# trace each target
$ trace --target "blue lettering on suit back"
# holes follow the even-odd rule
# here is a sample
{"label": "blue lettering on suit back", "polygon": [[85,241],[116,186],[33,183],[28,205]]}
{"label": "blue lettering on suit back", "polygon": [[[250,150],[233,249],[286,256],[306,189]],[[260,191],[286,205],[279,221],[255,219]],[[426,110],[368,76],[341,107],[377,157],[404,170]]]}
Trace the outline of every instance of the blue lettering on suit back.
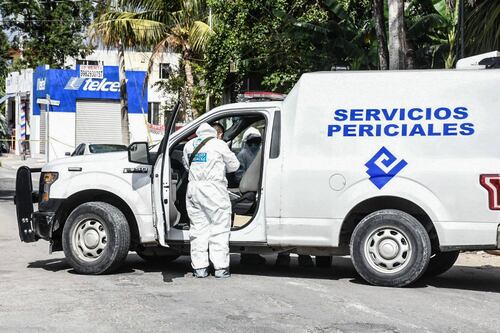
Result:
{"label": "blue lettering on suit back", "polygon": [[207,162],[207,153],[205,152],[201,153],[197,153],[194,158],[193,161],[194,162]]}

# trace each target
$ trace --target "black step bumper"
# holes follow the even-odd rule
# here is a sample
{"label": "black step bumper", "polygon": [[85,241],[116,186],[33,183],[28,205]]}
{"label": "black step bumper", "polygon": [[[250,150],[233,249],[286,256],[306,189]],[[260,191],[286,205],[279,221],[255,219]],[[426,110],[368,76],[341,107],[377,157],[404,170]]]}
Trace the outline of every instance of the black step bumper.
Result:
{"label": "black step bumper", "polygon": [[[34,203],[38,202],[38,191],[34,192],[32,185],[32,172],[41,172],[41,169],[31,169],[25,166],[18,168],[16,179],[16,191],[14,199],[16,209],[19,232],[20,239],[24,242],[34,242],[40,239],[51,240],[56,209],[52,211],[42,211],[34,212]],[[50,208],[56,208],[57,204]]]}

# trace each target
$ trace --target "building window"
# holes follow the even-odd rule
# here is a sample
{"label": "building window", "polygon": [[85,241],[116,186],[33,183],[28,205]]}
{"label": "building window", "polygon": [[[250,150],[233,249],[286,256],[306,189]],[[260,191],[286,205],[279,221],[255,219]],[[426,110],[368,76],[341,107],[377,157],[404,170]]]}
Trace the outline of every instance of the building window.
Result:
{"label": "building window", "polygon": [[76,62],[77,65],[100,65],[101,63],[100,61],[96,60],[89,60],[77,59]]}
{"label": "building window", "polygon": [[172,68],[170,64],[168,63],[160,63],[159,66],[159,78],[162,79],[168,79],[172,73]]}
{"label": "building window", "polygon": [[149,102],[148,105],[148,123],[156,125],[160,125],[161,120],[160,111],[160,102]]}

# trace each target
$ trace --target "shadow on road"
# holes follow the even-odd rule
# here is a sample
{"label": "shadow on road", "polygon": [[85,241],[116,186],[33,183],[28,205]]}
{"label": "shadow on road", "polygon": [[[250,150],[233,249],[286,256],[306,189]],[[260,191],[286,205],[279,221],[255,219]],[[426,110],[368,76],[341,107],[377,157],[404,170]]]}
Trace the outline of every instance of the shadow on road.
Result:
{"label": "shadow on road", "polygon": [[40,268],[49,271],[53,272],[57,272],[62,270],[66,270],[71,268],[64,258],[57,258],[59,259],[54,259],[40,260],[32,262],[28,264],[27,268]]}
{"label": "shadow on road", "polygon": [[[302,267],[298,266],[296,260],[292,260],[290,267],[278,267],[274,265],[274,258],[268,257],[268,262],[264,265],[240,265],[239,260],[239,255],[231,255],[231,271],[234,276],[242,275],[253,276],[281,277],[292,278],[334,280],[349,279],[350,283],[368,285],[357,274],[349,258],[340,257],[334,258],[332,268]],[[426,288],[430,286],[438,288],[490,292],[500,293],[500,267],[484,266],[477,267],[455,266],[445,274],[431,278],[423,278],[408,288],[413,289]],[[125,262],[115,275],[124,275],[140,271],[147,273],[160,272],[164,282],[170,283],[177,279],[191,276],[191,269],[189,257],[181,257],[172,263],[161,264],[146,262],[134,254],[130,254]],[[69,273],[75,273],[63,258],[36,261],[29,264],[28,268],[42,269],[53,272],[63,271],[65,270]]]}

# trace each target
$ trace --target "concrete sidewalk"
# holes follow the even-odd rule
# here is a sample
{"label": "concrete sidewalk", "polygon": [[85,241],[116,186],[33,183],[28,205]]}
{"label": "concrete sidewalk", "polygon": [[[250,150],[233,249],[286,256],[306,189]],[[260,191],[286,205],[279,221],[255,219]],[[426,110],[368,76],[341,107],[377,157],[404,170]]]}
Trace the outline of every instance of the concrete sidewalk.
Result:
{"label": "concrete sidewalk", "polygon": [[46,163],[44,158],[27,158],[23,161],[22,156],[11,154],[3,154],[0,157],[0,166],[7,169],[11,169],[16,170],[22,166],[27,166],[31,168],[40,168]]}

